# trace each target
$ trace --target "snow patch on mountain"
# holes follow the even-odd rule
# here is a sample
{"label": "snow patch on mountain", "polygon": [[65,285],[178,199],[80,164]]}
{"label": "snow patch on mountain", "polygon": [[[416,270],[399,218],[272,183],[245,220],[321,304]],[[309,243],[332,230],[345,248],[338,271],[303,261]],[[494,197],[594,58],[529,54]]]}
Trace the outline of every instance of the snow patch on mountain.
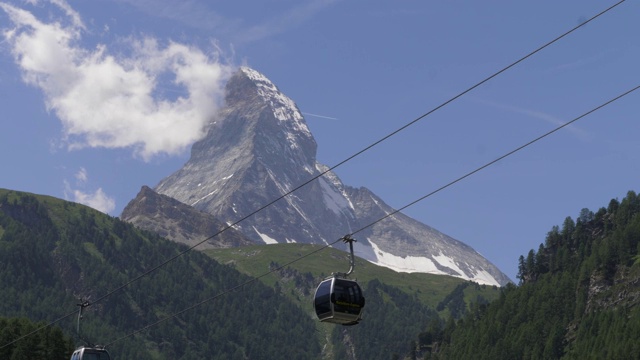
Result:
{"label": "snow patch on mountain", "polygon": [[319,180],[323,193],[325,203],[335,214],[340,215],[350,214],[351,217],[353,217],[354,206],[349,196],[345,191],[344,186],[338,177],[325,165],[316,162],[316,170],[322,174]]}
{"label": "snow patch on mountain", "polygon": [[323,177],[319,178],[319,182],[321,186],[323,194],[323,198],[325,205],[337,215],[342,215],[345,209],[352,209],[353,206],[342,193],[337,192]]}
{"label": "snow patch on mountain", "polygon": [[[195,201],[196,202],[191,203],[191,206],[195,206],[197,204],[201,201],[215,194],[219,191],[219,188],[215,189],[204,196]],[[210,184],[213,186],[219,182],[220,181],[225,181],[233,177],[233,174],[230,175],[225,177],[224,176],[221,180],[217,180]],[[201,182],[197,184],[198,188],[202,186]]]}
{"label": "snow patch on mountain", "polygon": [[398,272],[405,272],[409,273],[416,272],[423,272],[439,274],[445,274],[437,268],[434,262],[430,259],[423,257],[406,256],[406,257],[397,256],[383,251],[369,238],[367,240],[371,245],[374,251],[377,260],[371,262],[391,269]]}
{"label": "snow patch on mountain", "polygon": [[253,226],[254,231],[257,233],[264,242],[266,244],[278,244],[278,241],[272,238],[265,234],[259,232],[255,226]]}
{"label": "snow patch on mountain", "polygon": [[[440,270],[433,260],[425,257],[408,256],[404,257],[394,255],[383,251],[369,238],[367,240],[371,245],[374,251],[376,257],[376,261],[368,260],[371,262],[391,269],[398,272],[414,273],[415,272],[454,276],[451,274]],[[469,276],[457,266],[453,259],[441,254],[433,258],[440,266],[448,268],[457,273],[456,277],[476,282],[482,284],[500,286],[499,282],[490,274],[485,270],[475,273],[473,277]]]}
{"label": "snow patch on mountain", "polygon": [[480,270],[482,271],[477,272],[474,277],[469,280],[482,284],[491,285],[500,287],[501,286],[499,282],[489,273],[485,270]]}
{"label": "snow patch on mountain", "polygon": [[461,276],[464,276],[464,271],[459,268],[453,259],[450,258],[441,253],[437,256],[433,257],[436,262],[443,266],[453,270]]}
{"label": "snow patch on mountain", "polygon": [[[194,206],[199,202],[207,198],[208,197],[213,195],[219,191],[219,189],[215,189],[204,196],[200,198],[191,204],[191,206]],[[197,185],[200,186],[200,185],[201,184]]]}

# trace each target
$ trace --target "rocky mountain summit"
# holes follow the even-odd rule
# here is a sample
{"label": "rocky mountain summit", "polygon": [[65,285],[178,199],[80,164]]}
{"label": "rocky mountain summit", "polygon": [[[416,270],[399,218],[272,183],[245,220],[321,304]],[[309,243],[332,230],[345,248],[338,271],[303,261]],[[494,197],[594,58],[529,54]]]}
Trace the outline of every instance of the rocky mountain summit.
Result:
{"label": "rocky mountain summit", "polygon": [[[182,168],[161,181],[154,189],[157,193],[174,199],[190,207],[211,215],[229,225],[238,222],[234,229],[256,243],[332,243],[349,233],[357,240],[356,254],[370,261],[399,271],[444,274],[492,285],[503,285],[511,281],[501,271],[469,246],[400,213],[378,221],[394,210],[366,188],[356,188],[344,185],[335,173],[316,160],[317,145],[300,111],[292,100],[280,92],[276,86],[262,74],[244,66],[226,83],[225,107],[210,124],[206,137],[193,145],[190,159]],[[132,211],[128,206],[123,216],[143,227],[153,212]],[[162,221],[172,223],[171,216],[164,213]],[[140,195],[132,203],[139,202]],[[156,218],[155,227],[160,225]]]}

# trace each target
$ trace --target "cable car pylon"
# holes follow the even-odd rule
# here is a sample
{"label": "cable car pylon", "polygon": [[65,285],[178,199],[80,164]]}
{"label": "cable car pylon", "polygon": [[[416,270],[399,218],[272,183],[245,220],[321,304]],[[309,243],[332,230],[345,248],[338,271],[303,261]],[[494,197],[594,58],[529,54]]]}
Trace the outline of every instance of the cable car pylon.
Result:
{"label": "cable car pylon", "polygon": [[350,255],[350,267],[347,273],[335,272],[320,283],[316,290],[314,298],[314,309],[318,318],[322,322],[326,322],[348,326],[357,324],[362,320],[361,315],[365,304],[365,300],[361,288],[355,280],[351,280],[346,277],[353,273],[355,265],[355,259],[353,247],[355,240],[348,234],[342,238],[343,242],[349,243]]}

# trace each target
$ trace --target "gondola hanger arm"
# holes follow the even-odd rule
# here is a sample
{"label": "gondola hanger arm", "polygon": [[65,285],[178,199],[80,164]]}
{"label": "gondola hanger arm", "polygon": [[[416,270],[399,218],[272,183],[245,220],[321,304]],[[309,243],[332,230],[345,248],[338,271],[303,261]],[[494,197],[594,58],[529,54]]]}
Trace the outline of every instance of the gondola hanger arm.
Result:
{"label": "gondola hanger arm", "polygon": [[342,238],[343,243],[349,243],[349,247],[350,253],[349,257],[350,263],[350,267],[347,273],[336,273],[335,275],[337,276],[346,277],[350,275],[354,270],[355,264],[355,260],[353,246],[353,242],[355,242],[358,240],[353,239],[349,233]]}

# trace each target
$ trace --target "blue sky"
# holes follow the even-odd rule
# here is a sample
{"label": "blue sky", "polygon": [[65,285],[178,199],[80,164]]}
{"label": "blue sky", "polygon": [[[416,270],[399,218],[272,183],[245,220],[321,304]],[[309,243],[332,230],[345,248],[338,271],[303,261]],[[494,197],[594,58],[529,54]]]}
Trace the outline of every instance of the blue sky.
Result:
{"label": "blue sky", "polygon": [[[49,0],[0,0],[0,159],[3,165],[0,187],[49,195],[87,204],[116,217],[144,185],[154,186],[188,160],[190,145],[202,136],[202,125],[219,108],[224,80],[237,66],[247,65],[263,73],[297,103],[318,143],[318,160],[331,167],[616,2],[612,1],[447,1],[284,0],[216,2],[200,0]],[[396,209],[422,196],[640,84],[637,70],[640,60],[638,2],[627,1],[567,37],[335,170],[346,185],[369,188]],[[566,215],[575,218],[583,207],[595,211],[630,190],[640,191],[639,94],[633,93],[553,135],[407,209],[404,213],[472,246],[515,280],[518,256],[537,248],[553,225],[561,225]]]}

